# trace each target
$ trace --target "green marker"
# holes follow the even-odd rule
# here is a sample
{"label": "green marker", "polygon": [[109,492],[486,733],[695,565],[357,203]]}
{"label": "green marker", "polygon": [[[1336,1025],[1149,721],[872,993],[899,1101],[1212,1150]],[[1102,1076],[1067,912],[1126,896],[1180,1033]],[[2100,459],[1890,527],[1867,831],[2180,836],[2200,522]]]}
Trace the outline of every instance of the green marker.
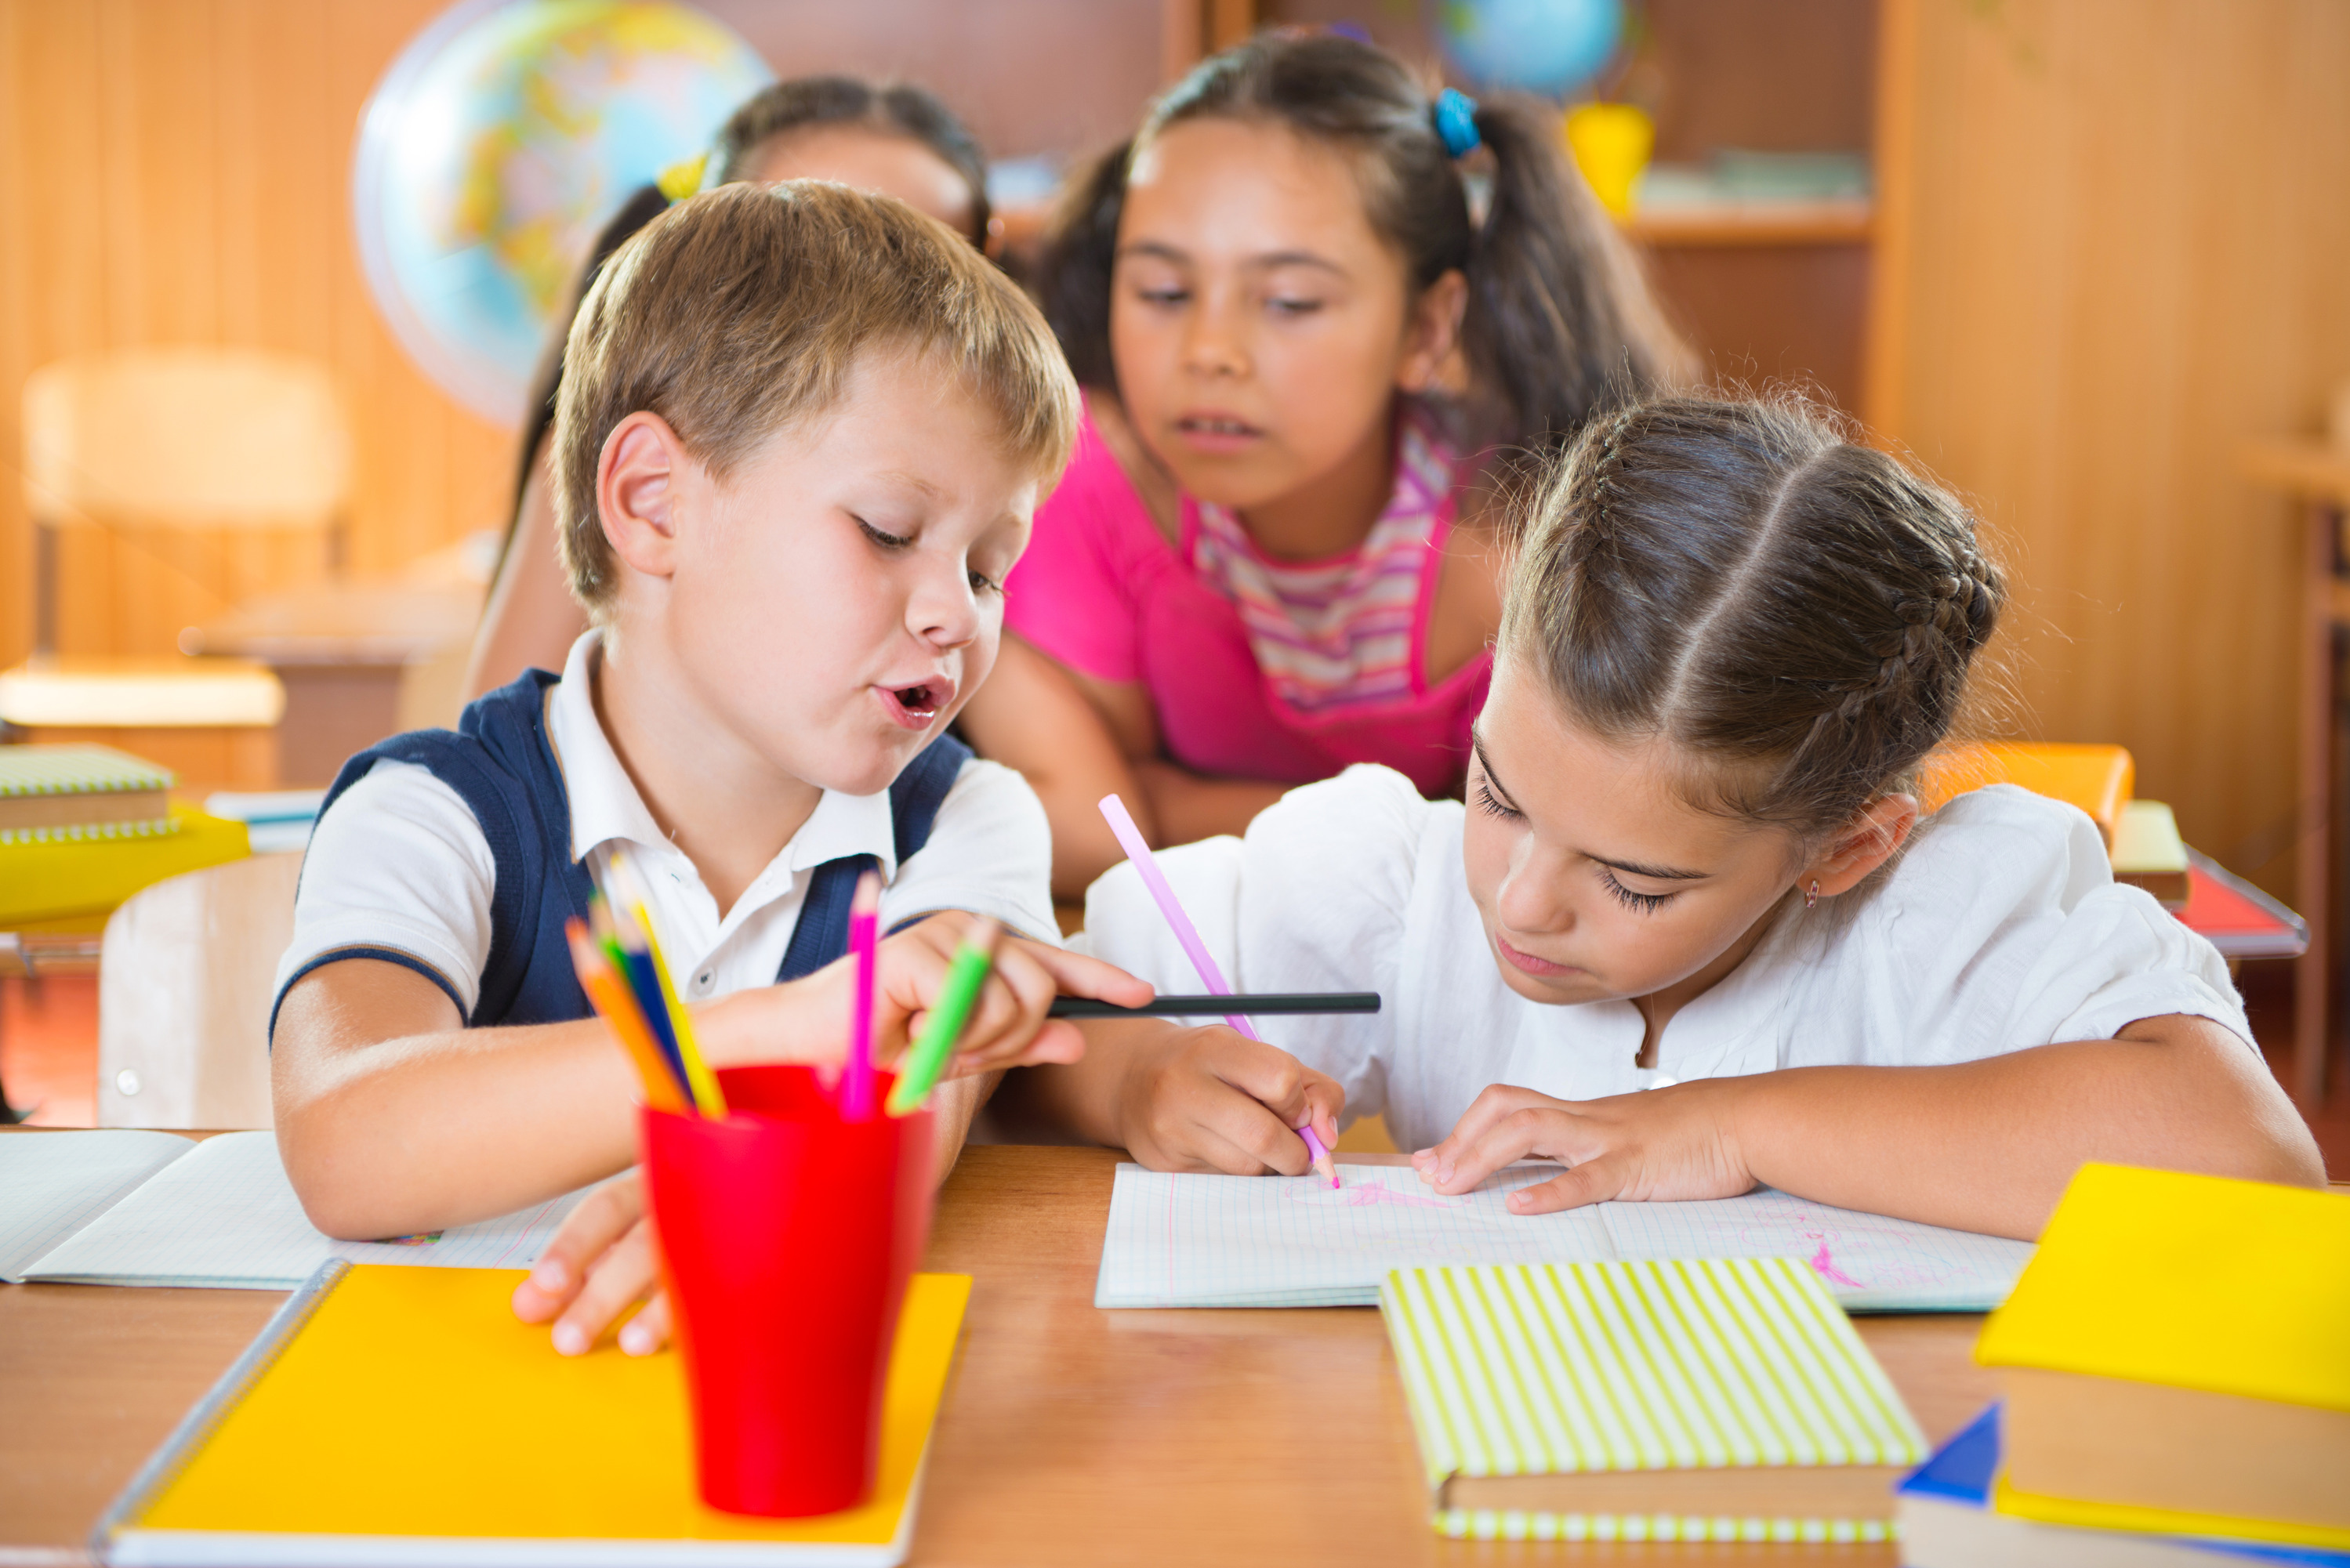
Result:
{"label": "green marker", "polygon": [[992,920],[974,929],[975,940],[967,939],[954,955],[939,998],[918,1041],[908,1050],[886,1108],[892,1116],[903,1116],[920,1108],[944,1069],[993,964],[993,949],[998,929]]}

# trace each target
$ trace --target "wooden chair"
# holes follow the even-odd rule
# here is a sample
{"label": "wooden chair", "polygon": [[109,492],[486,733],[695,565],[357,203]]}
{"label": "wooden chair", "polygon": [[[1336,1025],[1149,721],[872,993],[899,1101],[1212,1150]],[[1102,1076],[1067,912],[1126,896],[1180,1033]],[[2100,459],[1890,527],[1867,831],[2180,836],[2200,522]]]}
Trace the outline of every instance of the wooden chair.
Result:
{"label": "wooden chair", "polygon": [[[245,659],[124,658],[59,652],[59,534],[88,525],[141,530],[293,530],[325,534],[333,557],[351,483],[351,439],[327,367],[310,359],[249,349],[190,347],[123,350],[57,360],[28,377],[23,393],[23,484],[35,536],[34,657],[0,677],[0,721],[54,738],[99,738],[154,756],[210,784],[266,788],[275,779],[268,730],[282,715],[286,699],[278,679],[265,666]],[[168,755],[187,746],[189,731],[220,732],[218,764]]]}
{"label": "wooden chair", "polygon": [[272,1127],[266,1028],[276,964],[291,938],[300,854],[259,856],[167,879],[136,893],[111,916],[104,931],[99,971],[99,1044],[96,1119],[99,1127],[234,1129]]}

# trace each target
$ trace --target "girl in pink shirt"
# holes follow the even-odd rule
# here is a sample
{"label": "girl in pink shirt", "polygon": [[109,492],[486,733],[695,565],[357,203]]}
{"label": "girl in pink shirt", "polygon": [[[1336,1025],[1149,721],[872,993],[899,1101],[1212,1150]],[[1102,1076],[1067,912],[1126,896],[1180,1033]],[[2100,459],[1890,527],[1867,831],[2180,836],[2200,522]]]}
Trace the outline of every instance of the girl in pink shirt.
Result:
{"label": "girl in pink shirt", "polygon": [[[1156,104],[1132,142],[1109,153],[1073,191],[1041,279],[1049,313],[1089,398],[1077,453],[1007,586],[1004,652],[962,721],[978,749],[1026,774],[1052,818],[1056,895],[1072,898],[1120,855],[1095,805],[1116,791],[1155,844],[1236,832],[1287,788],[1367,761],[1395,767],[1430,795],[1458,793],[1498,623],[1500,555],[1483,505],[1517,461],[1561,443],[1596,410],[1655,389],[1678,358],[1620,239],[1559,153],[1554,126],[1535,109],[1424,94],[1401,61],[1339,34],[1266,36],[1207,61]],[[1461,165],[1472,157],[1490,169],[1476,216]]]}

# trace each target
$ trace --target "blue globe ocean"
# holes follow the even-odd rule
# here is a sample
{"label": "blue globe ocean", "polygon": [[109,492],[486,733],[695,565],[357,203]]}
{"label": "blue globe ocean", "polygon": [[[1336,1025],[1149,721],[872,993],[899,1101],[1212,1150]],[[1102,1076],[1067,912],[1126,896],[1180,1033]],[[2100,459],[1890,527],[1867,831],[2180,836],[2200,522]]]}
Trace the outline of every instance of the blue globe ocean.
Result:
{"label": "blue globe ocean", "polygon": [[774,77],[765,61],[728,28],[691,7],[660,0],[475,0],[442,15],[388,69],[363,115],[354,179],[354,220],[371,292],[403,348],[441,387],[474,411],[504,424],[520,420],[533,369],[569,302],[568,294],[597,233],[631,192],[672,166],[701,155],[731,111]]}
{"label": "blue globe ocean", "polygon": [[1440,36],[1446,54],[1464,75],[1479,85],[1558,95],[1582,84],[1607,64],[1621,39],[1623,16],[1621,0],[1446,0],[1440,11]]}

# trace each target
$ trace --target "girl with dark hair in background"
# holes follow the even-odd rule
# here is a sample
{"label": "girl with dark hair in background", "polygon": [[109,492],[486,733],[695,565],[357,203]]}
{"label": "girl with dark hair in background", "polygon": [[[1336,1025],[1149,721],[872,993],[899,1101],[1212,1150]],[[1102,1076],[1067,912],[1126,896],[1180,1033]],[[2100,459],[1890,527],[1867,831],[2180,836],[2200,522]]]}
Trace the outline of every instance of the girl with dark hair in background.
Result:
{"label": "girl with dark hair in background", "polygon": [[[1076,181],[1042,268],[1045,308],[1088,395],[1090,418],[1071,471],[1037,517],[1035,540],[1009,587],[1003,659],[963,718],[974,744],[1026,774],[1052,816],[1057,896],[1073,898],[1119,854],[1094,804],[1117,791],[1156,844],[1238,831],[1286,788],[1366,761],[1393,766],[1430,795],[1459,790],[1499,615],[1498,563],[1481,512],[1510,459],[1555,447],[1598,410],[1668,380],[1678,357],[1613,226],[1560,154],[1551,119],[1534,107],[1428,96],[1401,61],[1343,35],[1267,35],[1205,62],[1154,105],[1136,136]],[[1462,178],[1464,159],[1491,171],[1482,217]]]}
{"label": "girl with dark hair in background", "polygon": [[[927,89],[906,84],[878,86],[844,76],[815,76],[775,83],[742,105],[722,129],[710,156],[710,184],[818,178],[898,197],[993,254],[1001,227],[989,211],[983,152],[961,120]],[[521,441],[515,513],[466,672],[467,701],[504,685],[527,668],[561,669],[570,646],[587,628],[586,612],[573,600],[556,556],[556,534],[546,457],[571,317],[608,257],[671,204],[658,185],[637,192],[599,235],[541,370]]]}

